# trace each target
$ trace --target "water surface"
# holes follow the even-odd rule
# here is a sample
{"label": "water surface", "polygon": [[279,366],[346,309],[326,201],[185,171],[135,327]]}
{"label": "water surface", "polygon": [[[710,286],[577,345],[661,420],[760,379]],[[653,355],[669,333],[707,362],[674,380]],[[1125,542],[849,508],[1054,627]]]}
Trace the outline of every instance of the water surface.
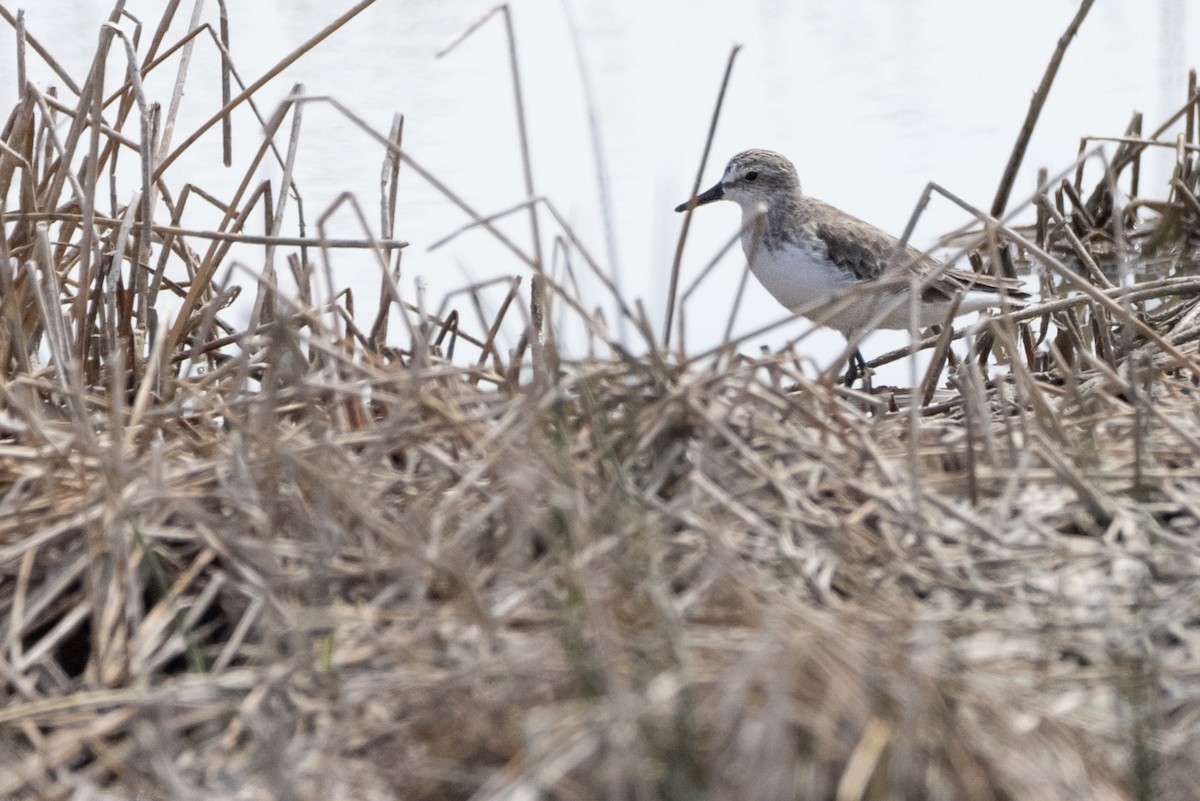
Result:
{"label": "water surface", "polygon": [[[789,2],[539,2],[515,0],[512,4],[537,191],[553,200],[607,270],[616,265],[626,295],[643,298],[656,326],[661,324],[669,267],[682,219],[671,210],[691,189],[730,46],[742,45],[703,185],[715,182],[727,157],[750,146],[775,149],[794,159],[807,191],[893,233],[900,233],[926,181],[938,181],[977,205],[988,207],[1030,98],[1077,3],[1069,0]],[[434,55],[492,7],[492,1],[433,4],[380,1],[262,90],[260,101],[267,113],[299,81],[310,95],[333,95],[385,133],[395,111],[406,115],[404,144],[418,160],[485,214],[508,208],[524,198],[506,41],[497,18],[441,60]],[[1057,169],[1073,160],[1082,134],[1120,134],[1135,109],[1153,126],[1183,102],[1189,53],[1200,53],[1200,16],[1183,0],[1098,2],[1068,53],[1026,159],[1013,200],[1030,193],[1038,166]],[[420,275],[433,299],[469,281],[525,272],[513,256],[483,233],[472,232],[431,253],[427,247],[467,221],[462,213],[411,172],[403,174],[397,235],[413,243],[404,258],[406,292]],[[356,194],[376,227],[381,149],[326,105],[307,106],[297,176],[310,222],[346,189]],[[229,3],[235,64],[246,80],[254,79],[352,3],[258,0]],[[110,3],[90,0],[40,0],[26,4],[28,27],[81,82]],[[740,253],[729,254],[691,303],[687,344],[698,349],[719,340],[743,266]],[[736,229],[740,215],[733,204],[720,204],[697,215],[685,255],[685,281],[691,280]],[[198,46],[176,143],[220,107],[213,49]],[[241,171],[218,169],[219,135],[214,131],[172,169],[173,181],[193,180],[216,193],[231,194]],[[338,281],[354,287],[360,308],[373,308],[379,280],[370,259],[339,255],[334,263]],[[613,241],[608,249],[579,56],[590,81],[611,205]],[[752,281],[734,330],[748,331],[784,311]],[[916,232],[919,245],[965,220],[949,203],[935,201]],[[257,143],[256,123],[244,112],[238,119],[237,159],[244,165]],[[0,50],[0,96],[10,104],[15,94],[13,50]],[[840,345],[840,336],[827,333],[806,341],[805,350],[824,363]],[[152,97],[166,104],[175,67],[147,81]],[[776,348],[806,326],[800,320],[755,342]],[[130,11],[152,24],[161,5],[149,0],[130,0]],[[1143,172],[1143,187],[1165,180],[1169,155]],[[529,223],[520,217],[502,224],[516,241],[528,243]],[[904,339],[886,331],[873,337],[866,350],[878,353]],[[331,223],[334,233],[354,234],[357,223],[343,210]],[[589,304],[613,309],[595,282],[585,284]],[[30,77],[47,86],[50,72],[34,60]],[[262,265],[260,252],[240,253],[251,273]],[[553,227],[543,218],[544,247],[549,253]],[[216,23],[217,5],[209,1],[203,18]],[[573,18],[581,46],[577,53],[568,23]],[[191,226],[211,224],[198,209]],[[114,56],[110,86],[123,67]],[[906,381],[907,369],[884,380]]]}

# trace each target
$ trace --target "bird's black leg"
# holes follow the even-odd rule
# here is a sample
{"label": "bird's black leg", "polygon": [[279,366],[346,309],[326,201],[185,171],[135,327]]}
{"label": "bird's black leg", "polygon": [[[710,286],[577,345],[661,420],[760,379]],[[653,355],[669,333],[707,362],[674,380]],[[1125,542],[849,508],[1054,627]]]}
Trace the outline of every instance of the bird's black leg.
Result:
{"label": "bird's black leg", "polygon": [[847,372],[844,381],[846,387],[852,386],[855,381],[862,377],[866,381],[868,372],[865,360],[860,349],[856,348],[852,356],[849,361]]}

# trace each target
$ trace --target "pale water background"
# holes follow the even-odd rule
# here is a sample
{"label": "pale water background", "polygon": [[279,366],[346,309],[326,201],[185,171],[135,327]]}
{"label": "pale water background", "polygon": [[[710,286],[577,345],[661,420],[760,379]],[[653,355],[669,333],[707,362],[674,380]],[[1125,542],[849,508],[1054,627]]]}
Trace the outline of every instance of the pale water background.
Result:
{"label": "pale water background", "polygon": [[[513,9],[537,192],[554,200],[602,264],[616,264],[626,297],[643,299],[659,335],[673,250],[683,218],[671,209],[689,195],[730,46],[743,43],[702,187],[713,184],[729,156],[750,146],[775,149],[794,159],[806,191],[898,235],[927,180],[938,181],[980,207],[988,207],[1022,119],[1059,36],[1078,8],[1077,0],[881,0],[784,2],[513,0]],[[310,95],[333,95],[386,135],[394,111],[405,114],[404,145],[418,161],[484,213],[501,211],[524,199],[505,36],[498,17],[443,59],[434,56],[493,6],[492,0],[435,3],[380,0],[258,94],[266,114],[299,81]],[[1200,58],[1200,9],[1193,0],[1101,0],[1068,52],[1031,144],[1012,203],[1031,193],[1037,168],[1069,165],[1084,134],[1120,135],[1134,110],[1143,111],[1148,132],[1184,101],[1187,71]],[[410,171],[402,172],[396,236],[413,243],[404,256],[404,292],[423,276],[433,307],[446,292],[472,281],[525,272],[512,254],[478,231],[430,253],[427,246],[467,222],[462,213]],[[297,175],[310,226],[341,191],[353,191],[377,228],[381,149],[327,105],[307,105]],[[298,0],[229,0],[233,56],[244,81],[251,81],[354,3]],[[26,0],[27,28],[82,82],[102,24],[113,4],[94,0]],[[188,180],[228,197],[258,141],[257,125],[243,108],[237,119],[235,169],[219,168],[220,134],[216,128],[167,175],[175,187]],[[714,345],[721,336],[745,261],[738,250],[729,254],[688,307],[688,349]],[[696,215],[685,254],[683,284],[689,282],[739,226],[734,204],[719,204]],[[176,145],[220,106],[215,49],[205,42],[197,46]],[[613,210],[614,254],[607,247],[583,85],[568,20],[574,20],[593,93]],[[338,255],[333,262],[336,283],[354,287],[359,313],[369,320],[378,300],[378,271],[370,259]],[[781,308],[752,280],[734,331],[746,331],[784,315]],[[921,246],[966,220],[961,211],[935,199],[913,238]],[[0,43],[0,99],[6,112],[15,97],[15,46],[7,29]],[[803,350],[824,364],[842,345],[839,335],[824,332],[805,341]],[[746,345],[778,347],[807,326],[797,320]],[[147,81],[152,101],[169,102],[174,64]],[[1143,172],[1143,188],[1162,186],[1171,156],[1163,152]],[[869,357],[906,341],[906,335],[882,331],[865,343]],[[127,9],[147,22],[146,39],[164,4],[131,0]],[[528,219],[519,215],[502,226],[527,248]],[[30,78],[46,87],[51,74],[31,52]],[[336,216],[334,234],[358,235],[350,213]],[[593,281],[588,305],[604,307],[613,321],[612,305]],[[250,273],[261,268],[261,250],[238,252]],[[110,63],[109,87],[122,77],[122,54]],[[192,6],[186,2],[170,41],[182,34]],[[542,216],[545,253],[555,232],[547,214]],[[218,4],[208,0],[203,17],[216,25]],[[898,367],[882,380],[905,382],[909,370]],[[197,208],[185,226],[212,225]],[[131,175],[123,200],[137,188]]]}

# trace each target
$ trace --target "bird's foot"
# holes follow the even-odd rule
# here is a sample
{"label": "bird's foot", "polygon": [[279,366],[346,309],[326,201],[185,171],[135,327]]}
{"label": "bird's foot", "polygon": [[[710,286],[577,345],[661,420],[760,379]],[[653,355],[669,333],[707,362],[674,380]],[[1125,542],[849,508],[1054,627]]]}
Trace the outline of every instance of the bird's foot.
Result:
{"label": "bird's foot", "polygon": [[844,378],[844,385],[850,387],[861,378],[863,385],[863,390],[870,393],[871,389],[871,380],[872,371],[868,368],[864,358],[860,350],[856,349],[849,361],[847,372]]}

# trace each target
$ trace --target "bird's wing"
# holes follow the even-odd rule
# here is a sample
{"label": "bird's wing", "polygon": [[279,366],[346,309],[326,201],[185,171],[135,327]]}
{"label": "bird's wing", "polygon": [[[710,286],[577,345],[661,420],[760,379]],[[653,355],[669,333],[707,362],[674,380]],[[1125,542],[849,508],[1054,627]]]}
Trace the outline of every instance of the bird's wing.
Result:
{"label": "bird's wing", "polygon": [[[838,267],[849,272],[857,281],[877,279],[887,267],[898,246],[898,240],[870,224],[816,200],[809,199],[810,213],[809,219],[816,235],[826,250],[828,258]],[[920,257],[920,253],[909,247],[905,255],[914,258]]]}
{"label": "bird's wing", "polygon": [[937,273],[926,285],[923,294],[930,300],[952,298],[967,288],[1004,294],[1017,301],[1028,298],[1019,280],[948,267],[914,247],[906,245],[898,257],[899,240],[874,226],[814,198],[805,198],[808,215],[817,237],[826,249],[828,257],[835,265],[849,272],[858,280],[879,279],[890,265],[897,264],[922,275]]}

